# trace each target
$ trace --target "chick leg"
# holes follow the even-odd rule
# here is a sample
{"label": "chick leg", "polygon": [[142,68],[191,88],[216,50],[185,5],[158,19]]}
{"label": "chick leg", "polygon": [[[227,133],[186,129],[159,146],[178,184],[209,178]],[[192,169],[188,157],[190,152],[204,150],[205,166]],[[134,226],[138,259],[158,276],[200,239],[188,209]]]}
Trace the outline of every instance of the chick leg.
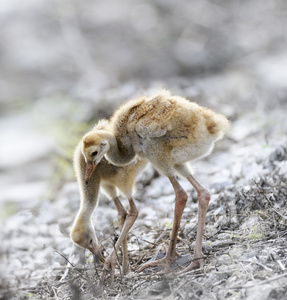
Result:
{"label": "chick leg", "polygon": [[138,271],[139,272],[143,271],[146,267],[153,267],[159,265],[163,266],[163,270],[159,273],[166,273],[170,270],[170,266],[174,261],[177,254],[176,249],[177,237],[180,226],[180,222],[186,204],[187,198],[187,194],[181,186],[175,177],[171,176],[172,177],[168,177],[174,189],[175,193],[175,200],[174,221],[171,236],[169,247],[165,257],[161,259],[151,262],[146,263],[141,266]]}
{"label": "chick leg", "polygon": [[202,244],[204,229],[206,214],[210,199],[210,195],[207,189],[202,186],[192,175],[188,175],[190,176],[187,176],[188,181],[192,184],[196,191],[198,195],[198,222],[196,240],[193,260],[188,267],[186,267],[182,272],[181,270],[180,274],[188,272],[188,271],[200,268],[203,268],[203,258],[204,256],[202,252]]}
{"label": "chick leg", "polygon": [[125,275],[130,269],[129,260],[128,262],[127,240],[127,235],[130,229],[134,223],[138,215],[138,211],[136,207],[132,198],[129,199],[130,210],[126,213],[125,209],[122,206],[118,199],[117,200],[116,202],[119,208],[120,212],[125,213],[125,221],[123,217],[120,217],[120,222],[124,221],[120,235],[115,245],[113,250],[110,255],[106,258],[106,261],[104,265],[104,271],[109,271],[107,270],[111,269],[111,274],[112,280],[113,282],[115,268],[117,261],[117,256],[116,254],[122,243],[123,245],[123,271]]}
{"label": "chick leg", "polygon": [[[120,231],[122,232],[125,221],[127,215],[127,211],[126,210],[123,206],[121,202],[119,201],[118,197],[115,197],[113,200],[118,212],[118,222]],[[125,236],[122,243],[123,260],[122,265],[123,269],[123,273],[124,275],[128,273],[130,269],[130,267],[128,255],[127,240],[127,236]]]}

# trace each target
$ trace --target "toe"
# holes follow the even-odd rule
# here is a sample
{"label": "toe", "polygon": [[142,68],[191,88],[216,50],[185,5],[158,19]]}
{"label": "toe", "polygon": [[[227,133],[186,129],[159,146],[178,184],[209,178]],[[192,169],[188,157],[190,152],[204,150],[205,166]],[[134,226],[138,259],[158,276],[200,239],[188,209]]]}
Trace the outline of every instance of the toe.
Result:
{"label": "toe", "polygon": [[196,260],[194,261],[193,261],[184,269],[178,273],[176,274],[179,275],[184,274],[190,271],[196,270],[198,269],[202,269],[204,265],[203,260]]}

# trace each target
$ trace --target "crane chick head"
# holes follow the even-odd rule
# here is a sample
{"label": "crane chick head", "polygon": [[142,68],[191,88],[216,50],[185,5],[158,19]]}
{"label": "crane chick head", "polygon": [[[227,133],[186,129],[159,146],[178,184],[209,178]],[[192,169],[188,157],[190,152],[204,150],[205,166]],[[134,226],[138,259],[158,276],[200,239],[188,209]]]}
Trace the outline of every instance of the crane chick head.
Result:
{"label": "crane chick head", "polygon": [[76,220],[71,231],[70,236],[73,242],[79,246],[79,247],[84,248],[90,250],[93,254],[96,262],[99,262],[100,260],[104,262],[105,261],[98,246],[98,241],[97,239],[91,223],[86,223],[81,220]]}
{"label": "crane chick head", "polygon": [[97,165],[108,151],[111,148],[107,139],[105,139],[104,133],[100,131],[97,132],[91,132],[85,135],[82,141],[82,153],[85,158],[86,164],[86,168],[85,181],[87,185],[89,179],[94,171]]}

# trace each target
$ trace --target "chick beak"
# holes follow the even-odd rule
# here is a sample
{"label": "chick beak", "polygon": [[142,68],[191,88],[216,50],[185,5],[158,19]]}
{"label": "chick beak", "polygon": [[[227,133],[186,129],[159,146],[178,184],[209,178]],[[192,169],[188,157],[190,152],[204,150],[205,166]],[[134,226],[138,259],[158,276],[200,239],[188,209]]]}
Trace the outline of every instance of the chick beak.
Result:
{"label": "chick beak", "polygon": [[92,244],[92,248],[90,248],[90,250],[93,254],[94,258],[94,263],[95,265],[99,263],[100,261],[105,262],[105,260],[98,246],[94,243]]}
{"label": "chick beak", "polygon": [[96,167],[96,164],[93,162],[89,162],[86,164],[86,168],[85,181],[87,185],[88,183],[88,182],[92,174]]}

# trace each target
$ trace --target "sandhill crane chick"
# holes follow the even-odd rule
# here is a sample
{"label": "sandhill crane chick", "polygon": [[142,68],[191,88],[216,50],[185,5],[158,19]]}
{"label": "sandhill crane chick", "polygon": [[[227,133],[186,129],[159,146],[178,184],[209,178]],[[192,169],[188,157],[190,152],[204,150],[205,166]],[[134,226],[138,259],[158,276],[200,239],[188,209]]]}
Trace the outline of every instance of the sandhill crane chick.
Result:
{"label": "sandhill crane chick", "polygon": [[[112,281],[113,280],[117,258],[116,253],[121,245],[123,250],[123,274],[127,274],[130,270],[127,248],[127,236],[128,232],[137,218],[138,212],[132,197],[134,189],[135,181],[136,176],[144,169],[147,164],[147,159],[137,158],[126,166],[122,167],[113,165],[104,158],[97,162],[97,168],[93,170],[93,174],[90,177],[89,182],[85,182],[85,174],[88,169],[89,160],[93,161],[96,156],[92,152],[90,156],[85,151],[83,155],[83,149],[86,145],[81,141],[76,149],[74,156],[74,167],[79,187],[80,188],[81,202],[80,208],[74,221],[70,235],[72,240],[79,246],[90,250],[94,255],[96,261],[102,260],[104,262],[104,270],[107,271],[111,270]],[[118,221],[121,232],[114,249],[108,257],[104,259],[99,248],[97,239],[95,233],[94,227],[91,221],[91,216],[98,203],[98,195],[100,187],[104,190],[108,197],[112,199],[117,209],[118,215]],[[118,197],[118,189],[129,201],[130,210],[128,211],[124,208]],[[109,124],[105,121],[102,121],[89,133],[90,135],[93,131],[105,128]]]}

